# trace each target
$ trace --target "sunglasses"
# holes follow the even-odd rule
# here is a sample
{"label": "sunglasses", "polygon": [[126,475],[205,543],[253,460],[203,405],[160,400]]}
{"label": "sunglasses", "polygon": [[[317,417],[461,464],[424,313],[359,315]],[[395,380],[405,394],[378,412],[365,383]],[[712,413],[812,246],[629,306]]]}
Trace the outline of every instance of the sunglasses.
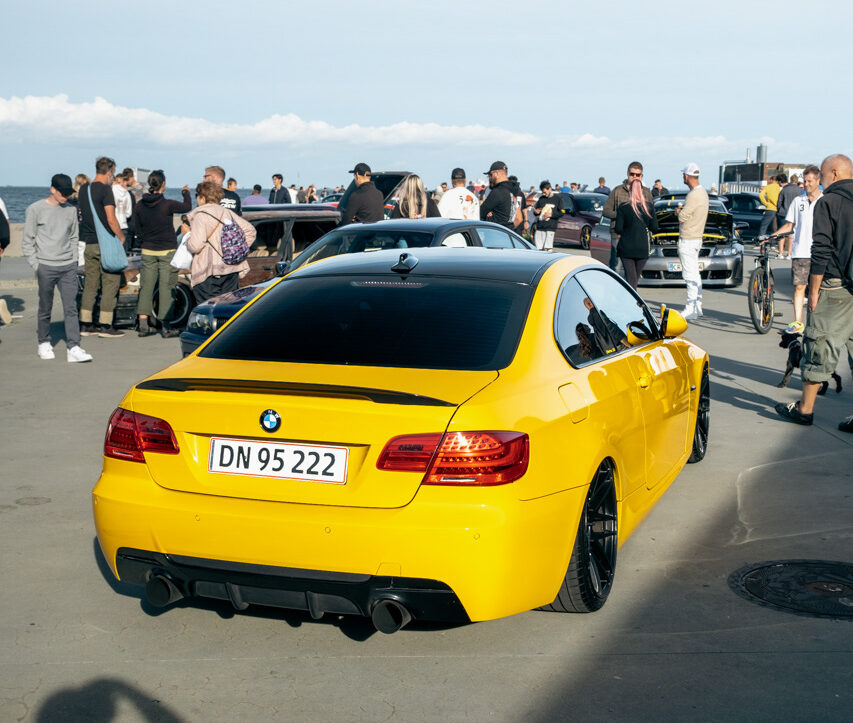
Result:
{"label": "sunglasses", "polygon": [[629,177],[642,177],[644,173],[640,172],[629,172]]}

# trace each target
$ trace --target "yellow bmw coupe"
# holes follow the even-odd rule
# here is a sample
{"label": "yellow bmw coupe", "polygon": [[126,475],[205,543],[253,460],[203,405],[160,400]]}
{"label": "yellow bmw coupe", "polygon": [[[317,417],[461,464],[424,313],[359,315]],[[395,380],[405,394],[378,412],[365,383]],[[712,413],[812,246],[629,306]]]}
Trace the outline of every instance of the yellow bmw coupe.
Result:
{"label": "yellow bmw coupe", "polygon": [[429,248],[336,257],[298,270],[257,297],[193,355],[132,387],[110,418],[105,438],[103,472],[93,491],[94,517],[101,548],[117,579],[144,587],[148,601],[160,607],[191,595],[228,600],[238,611],[254,604],[307,610],[315,619],[327,613],[370,616],[378,631],[393,632],[412,620],[483,621],[535,608],[564,612],[590,612],[602,607],[612,589],[618,549],[688,462],[703,459],[709,434],[708,354],[680,336],[688,326],[676,311],[664,310],[658,318],[616,274],[590,258],[516,250]]}

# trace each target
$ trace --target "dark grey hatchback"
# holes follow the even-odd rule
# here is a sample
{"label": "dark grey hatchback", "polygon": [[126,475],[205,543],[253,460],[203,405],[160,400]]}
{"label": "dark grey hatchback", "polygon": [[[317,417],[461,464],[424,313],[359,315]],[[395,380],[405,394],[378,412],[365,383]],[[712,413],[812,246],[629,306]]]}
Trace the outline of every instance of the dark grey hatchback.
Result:
{"label": "dark grey hatchback", "polygon": [[[310,263],[342,254],[373,252],[381,250],[433,247],[481,247],[493,249],[523,249],[535,251],[534,245],[504,227],[490,222],[459,220],[440,218],[386,220],[371,224],[354,224],[341,227],[329,232],[306,248],[291,261],[277,264],[278,275],[282,276]],[[240,309],[273,281],[269,281],[207,300],[194,308],[181,338],[182,354],[186,356],[197,348]]]}

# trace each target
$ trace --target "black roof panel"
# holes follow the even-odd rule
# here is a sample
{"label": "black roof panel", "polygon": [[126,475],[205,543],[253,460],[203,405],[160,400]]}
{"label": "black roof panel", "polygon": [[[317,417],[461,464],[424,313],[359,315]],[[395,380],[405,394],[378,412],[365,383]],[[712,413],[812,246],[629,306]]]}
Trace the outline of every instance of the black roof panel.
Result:
{"label": "black roof panel", "polygon": [[293,272],[288,278],[292,279],[316,276],[352,274],[402,276],[391,270],[403,253],[416,257],[419,262],[407,276],[414,277],[426,275],[496,280],[515,283],[536,284],[542,271],[564,255],[519,249],[459,248],[430,247],[413,249],[408,251],[393,250],[339,255],[306,266]]}

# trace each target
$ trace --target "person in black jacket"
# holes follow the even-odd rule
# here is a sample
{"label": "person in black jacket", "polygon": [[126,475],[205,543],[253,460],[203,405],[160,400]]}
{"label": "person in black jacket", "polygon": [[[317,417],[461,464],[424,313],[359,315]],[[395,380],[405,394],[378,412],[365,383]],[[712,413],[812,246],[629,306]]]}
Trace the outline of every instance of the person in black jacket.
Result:
{"label": "person in black jacket", "polygon": [[[786,404],[782,403],[775,405],[775,410],[781,417],[802,425],[813,425],[813,411],[818,391],[822,383],[830,379],[837,365],[842,348],[846,345],[849,358],[853,361],[853,161],[845,155],[835,154],[823,160],[820,171],[824,194],[814,205],[808,300],[809,314],[802,346],[802,391],[800,400]],[[839,423],[839,430],[853,433],[853,416]]]}
{"label": "person in black jacket", "polygon": [[277,173],[272,176],[273,186],[269,194],[269,204],[280,204],[291,203],[291,199],[290,194],[287,188],[283,186],[283,176]]}
{"label": "person in black jacket", "polygon": [[349,194],[345,207],[338,206],[341,212],[341,226],[353,223],[373,223],[384,219],[384,197],[371,180],[371,168],[365,163],[359,163],[350,171],[354,176],[355,189]]}
{"label": "person in black jacket", "polygon": [[141,244],[141,277],[137,311],[139,322],[138,336],[144,337],[156,333],[148,324],[148,319],[153,313],[153,294],[159,278],[158,310],[162,326],[161,332],[164,338],[176,336],[181,332],[170,327],[173,311],[178,272],[170,263],[177,247],[173,218],[174,214],[190,212],[192,206],[189,188],[185,185],[182,189],[183,202],[166,199],[163,195],[165,188],[165,176],[163,170],[153,170],[148,177],[149,191],[136,206],[136,232]]}
{"label": "person in black jacket", "polygon": [[559,217],[563,212],[563,208],[561,194],[553,193],[552,187],[549,181],[545,180],[540,183],[541,194],[534,206],[534,213],[537,219],[534,235],[534,242],[538,250],[553,250],[554,239]]}
{"label": "person in black jacket", "polygon": [[513,185],[508,179],[508,170],[506,164],[499,160],[491,164],[489,171],[485,172],[489,179],[490,194],[484,199],[480,207],[480,216],[481,220],[497,223],[509,229],[514,229],[516,212],[514,202]]}
{"label": "person in black jacket", "polygon": [[614,231],[619,237],[617,245],[617,255],[622,261],[626,279],[631,287],[637,289],[639,278],[651,252],[651,235],[659,230],[655,212],[648,202],[643,191],[642,183],[635,179],[631,184],[630,202],[621,204],[617,209]]}

